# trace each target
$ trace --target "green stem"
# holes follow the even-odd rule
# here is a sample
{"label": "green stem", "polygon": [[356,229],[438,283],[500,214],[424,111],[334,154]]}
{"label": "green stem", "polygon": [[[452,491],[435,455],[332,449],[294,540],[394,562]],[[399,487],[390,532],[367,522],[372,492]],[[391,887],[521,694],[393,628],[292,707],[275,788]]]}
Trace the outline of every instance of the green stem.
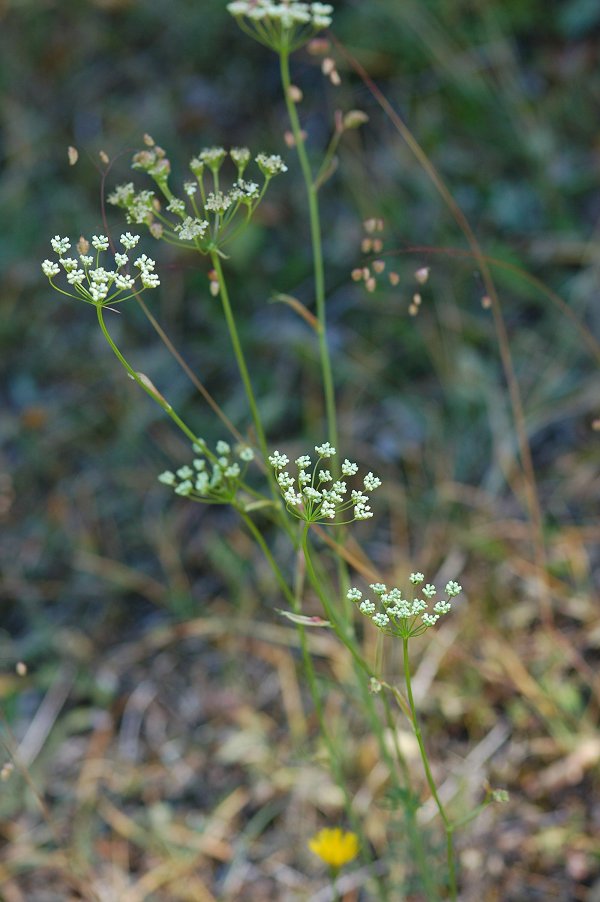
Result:
{"label": "green stem", "polygon": [[457,898],[457,892],[455,862],[453,843],[454,824],[450,820],[439,797],[436,785],[432,775],[418,719],[413,696],[408,647],[409,637],[403,637],[403,649],[404,675],[413,728],[417,740],[428,785],[445,827],[446,835],[447,856],[450,898],[454,902]]}
{"label": "green stem", "polygon": [[268,454],[266,439],[252,387],[248,370],[236,327],[235,320],[231,306],[225,279],[219,256],[216,251],[211,251],[211,258],[212,264],[218,278],[221,300],[230,336],[239,371],[243,382],[255,429],[257,438],[261,452],[266,462]]}
{"label": "green stem", "polygon": [[290,96],[291,79],[289,65],[289,50],[280,50],[280,69],[285,101],[300,165],[306,188],[308,198],[312,251],[313,255],[315,295],[318,326],[318,340],[326,409],[328,440],[334,447],[338,448],[338,438],[334,383],[327,339],[324,268],[318,197],[318,189],[314,182],[295,105]]}
{"label": "green stem", "polygon": [[[325,718],[319,687],[311,654],[308,645],[304,625],[296,623],[304,669],[308,682],[310,694],[319,724],[320,732],[326,744],[335,781],[343,793],[345,806],[352,829],[359,837],[362,855],[367,864],[373,862],[368,853],[369,845],[360,822],[354,813],[351,800],[340,764],[340,755]],[[257,526],[245,512],[238,508],[238,512],[265,556],[281,589],[295,614],[302,614],[300,598],[302,584],[298,583],[297,592],[292,592]],[[380,878],[374,874],[379,897],[382,901],[386,902],[387,896]]]}
{"label": "green stem", "polygon": [[179,428],[193,443],[197,442],[198,438],[181,419],[175,412],[169,403],[143,380],[140,376],[130,365],[118,348],[109,333],[103,318],[102,305],[98,304],[96,307],[98,320],[104,336],[114,353],[125,369],[134,380],[168,415],[176,424]]}
{"label": "green stem", "polygon": [[[376,737],[381,755],[388,768],[390,778],[398,789],[403,788],[398,778],[393,758],[389,751],[383,727],[375,706],[373,698],[364,683],[363,674],[376,679],[375,673],[361,655],[357,645],[354,630],[342,627],[330,601],[315,570],[308,542],[309,523],[303,531],[302,548],[306,562],[307,570],[312,586],[320,600],[338,638],[352,655],[357,680],[361,691],[364,708],[368,712],[371,726]],[[410,806],[405,806],[405,811],[410,839],[415,851],[415,858],[428,902],[436,902],[436,895],[430,868],[427,862],[423,840],[416,823],[415,812]],[[406,788],[410,786],[408,770],[406,763],[396,742],[397,759],[404,776]],[[387,725],[391,735],[395,736],[395,728],[388,700],[384,695],[384,706]]]}

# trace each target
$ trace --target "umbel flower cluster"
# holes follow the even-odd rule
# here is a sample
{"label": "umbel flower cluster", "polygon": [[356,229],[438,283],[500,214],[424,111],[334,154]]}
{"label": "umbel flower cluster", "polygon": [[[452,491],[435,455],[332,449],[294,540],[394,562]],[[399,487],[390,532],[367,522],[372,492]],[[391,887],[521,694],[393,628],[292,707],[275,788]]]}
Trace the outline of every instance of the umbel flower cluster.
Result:
{"label": "umbel flower cluster", "polygon": [[266,0],[234,0],[228,4],[227,9],[236,19],[242,30],[261,43],[277,52],[292,52],[307,42],[319,31],[330,26],[332,22],[333,5],[317,2],[310,3],[287,0],[277,3]]}
{"label": "umbel flower cluster", "polygon": [[[368,599],[363,599],[363,594],[358,588],[351,588],[347,594],[348,599],[358,604],[360,612],[371,619],[376,626],[385,634],[406,639],[420,635],[435,624],[440,618],[451,610],[450,599],[460,594],[462,588],[456,581],[449,581],[444,589],[447,599],[434,602],[432,614],[428,609],[437,593],[437,589],[433,584],[427,583],[420,590],[420,596],[411,600],[404,598],[400,589],[396,588],[388,589],[386,585],[381,583],[373,583],[370,587],[378,599],[378,604]],[[410,575],[410,581],[413,587],[421,586],[425,578],[421,572],[415,572]]]}
{"label": "umbel flower cluster", "polygon": [[[334,479],[331,472],[323,463],[336,455],[336,449],[327,442],[315,448],[317,459],[314,466],[309,455],[302,455],[294,461],[298,474],[294,477],[285,469],[289,463],[289,457],[275,450],[268,460],[276,472],[276,478],[289,512],[296,517],[309,523],[334,521],[334,525],[341,525],[358,520],[366,520],[373,516],[369,503],[369,494],[381,485],[381,480],[370,471],[364,476],[362,483],[364,490],[352,489],[349,495],[346,481]],[[358,471],[358,464],[345,459],[341,466],[342,477],[355,477]],[[351,514],[350,519],[337,519]]]}
{"label": "umbel flower cluster", "polygon": [[162,483],[173,488],[176,494],[201,503],[231,504],[243,480],[248,464],[254,457],[253,449],[246,446],[239,448],[235,456],[227,441],[218,441],[214,452],[208,449],[206,442],[200,439],[192,447],[197,456],[192,461],[192,466],[184,465],[175,472],[168,470],[159,475],[158,479]]}
{"label": "umbel flower cluster", "polygon": [[[163,149],[154,143],[150,136],[145,136],[147,148],[134,154],[132,168],[146,172],[154,181],[162,197],[152,190],[137,191],[132,181],[117,187],[108,197],[109,203],[125,209],[128,222],[147,225],[152,235],[173,244],[184,244],[205,254],[224,246],[247,225],[263,197],[269,183],[274,176],[287,171],[287,167],[280,156],[259,153],[254,160],[262,177],[262,184],[244,177],[252,155],[247,147],[233,148],[228,152],[222,147],[205,147],[189,164],[193,178],[183,183],[183,197],[177,197],[168,185],[171,167]],[[237,176],[227,191],[223,190],[220,183],[220,171],[228,155],[234,164]]]}
{"label": "umbel flower cluster", "polygon": [[[93,235],[91,242],[94,253],[90,253],[90,243],[83,236],[77,243],[78,258],[66,256],[71,247],[69,239],[56,236],[51,240],[51,245],[58,257],[58,261],[46,259],[41,264],[43,273],[47,276],[53,288],[61,293],[97,306],[120,303],[148,288],[159,287],[160,281],[155,271],[155,261],[143,254],[134,261],[132,272],[128,253],[138,244],[139,236],[126,232],[119,239],[125,252],[115,252],[110,269],[100,264],[101,255],[109,249],[109,239],[103,235]],[[59,287],[54,280],[62,272],[71,290],[66,290]]]}

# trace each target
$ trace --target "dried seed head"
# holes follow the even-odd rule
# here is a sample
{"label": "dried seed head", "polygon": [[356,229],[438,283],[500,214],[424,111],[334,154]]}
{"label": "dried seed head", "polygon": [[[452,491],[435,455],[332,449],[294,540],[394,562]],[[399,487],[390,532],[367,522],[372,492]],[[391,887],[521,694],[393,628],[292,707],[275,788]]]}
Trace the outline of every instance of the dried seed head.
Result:
{"label": "dried seed head", "polygon": [[351,275],[352,280],[357,282],[361,280],[363,277],[363,269],[361,268],[356,268],[352,270]]}
{"label": "dried seed head", "polygon": [[360,110],[351,110],[344,115],[343,120],[343,125],[345,129],[352,129],[357,128],[369,121],[368,115],[364,112]]}
{"label": "dried seed head", "polygon": [[418,307],[420,306],[422,302],[422,298],[420,294],[416,292],[413,296],[412,301],[413,304]]}
{"label": "dried seed head", "polygon": [[383,242],[381,239],[378,238],[374,239],[372,244],[373,250],[375,253],[379,253],[382,251],[383,247]]}
{"label": "dried seed head", "polygon": [[399,274],[397,272],[393,271],[389,273],[389,279],[390,283],[392,286],[396,286],[399,284],[400,278]]}
{"label": "dried seed head", "polygon": [[373,277],[371,277],[366,280],[365,285],[367,291],[371,293],[375,291],[376,287],[376,279]]}
{"label": "dried seed head", "polygon": [[381,260],[375,260],[372,264],[374,271],[378,274],[382,273],[385,268],[385,261]]}
{"label": "dried seed head", "polygon": [[80,255],[87,255],[90,247],[89,241],[82,235],[79,239],[76,245],[76,249]]}
{"label": "dried seed head", "polygon": [[152,147],[156,144],[155,143],[154,139],[148,133],[144,133],[143,140],[147,147]]}
{"label": "dried seed head", "polygon": [[369,253],[372,249],[372,240],[368,238],[366,238],[362,240],[361,245],[361,249],[363,253]]}

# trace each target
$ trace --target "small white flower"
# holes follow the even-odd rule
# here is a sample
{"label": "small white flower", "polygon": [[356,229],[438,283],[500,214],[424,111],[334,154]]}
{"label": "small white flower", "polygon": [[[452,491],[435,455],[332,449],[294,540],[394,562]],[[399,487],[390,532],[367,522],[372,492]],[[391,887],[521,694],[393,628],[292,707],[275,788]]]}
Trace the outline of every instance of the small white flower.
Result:
{"label": "small white flower", "polygon": [[262,153],[257,155],[256,162],[263,173],[268,179],[278,174],[287,172],[287,166],[279,155],[269,155]]}
{"label": "small white flower", "polygon": [[133,182],[128,182],[116,187],[112,193],[108,195],[108,202],[113,205],[122,206],[126,206],[132,199],[135,193],[135,188]]}
{"label": "small white flower", "polygon": [[249,447],[246,447],[240,450],[239,455],[240,459],[244,462],[251,462],[254,458],[254,453],[253,449]]}
{"label": "small white flower", "polygon": [[451,609],[451,604],[446,601],[440,601],[435,604],[433,609],[436,614],[441,615],[448,613]]}
{"label": "small white flower", "polygon": [[387,592],[387,588],[385,584],[379,583],[370,584],[370,588],[379,596],[383,596]]}
{"label": "small white flower", "polygon": [[176,482],[176,478],[174,473],[167,470],[162,473],[158,476],[158,480],[162,483],[169,486],[173,486]]}
{"label": "small white flower", "polygon": [[222,455],[226,455],[230,454],[231,449],[229,444],[225,441],[219,440],[216,445],[216,450],[217,454]]}
{"label": "small white flower", "polygon": [[418,572],[414,572],[410,574],[410,582],[415,585],[423,582],[425,577],[422,573]]}
{"label": "small white flower", "polygon": [[273,467],[277,470],[283,469],[289,462],[289,458],[284,454],[280,454],[276,449],[273,454],[268,457],[269,461]]}
{"label": "small white flower", "polygon": [[119,253],[115,253],[115,261],[119,268],[127,264],[129,259],[127,255]]}
{"label": "small white flower", "polygon": [[158,275],[152,273],[145,270],[141,270],[140,277],[141,281],[144,288],[155,288],[160,285],[160,281]]}
{"label": "small white flower", "polygon": [[319,446],[315,446],[315,450],[318,455],[323,458],[327,459],[333,457],[336,453],[336,449],[328,443],[330,442],[326,442]]}
{"label": "small white flower", "polygon": [[155,261],[150,258],[145,254],[143,254],[135,261],[134,265],[138,268],[143,272],[152,272],[156,266]]}
{"label": "small white flower", "polygon": [[120,236],[120,241],[123,246],[128,250],[132,249],[136,246],[140,239],[138,235],[132,235],[129,231]]}
{"label": "small white flower", "polygon": [[365,599],[359,606],[359,611],[365,615],[369,616],[375,613],[375,605],[371,600]]}
{"label": "small white flower", "polygon": [[72,258],[61,257],[59,261],[64,268],[66,272],[69,272],[76,269],[78,265],[76,260]]}
{"label": "small white flower", "polygon": [[322,482],[328,482],[332,480],[332,476],[330,471],[328,470],[321,470],[319,473],[319,481]]}
{"label": "small white flower", "polygon": [[195,490],[201,494],[205,494],[208,490],[209,486],[209,475],[205,472],[200,472],[197,476],[195,484]]}
{"label": "small white flower", "polygon": [[450,597],[454,597],[458,595],[462,591],[462,587],[458,583],[454,581],[449,581],[445,588],[446,594]]}
{"label": "small white flower", "polygon": [[60,272],[60,268],[58,264],[47,259],[41,263],[42,270],[45,275],[50,278],[56,275]]}
{"label": "small white flower", "polygon": [[193,489],[193,485],[191,481],[187,480],[180,483],[175,489],[175,493],[180,495],[185,496],[189,495]]}
{"label": "small white flower", "polygon": [[305,470],[311,466],[311,461],[309,455],[303,455],[296,459],[295,463],[298,468]]}
{"label": "small white flower", "polygon": [[77,269],[72,271],[68,272],[67,277],[67,282],[72,285],[81,285],[85,278],[85,271],[81,269]]}
{"label": "small white flower", "polygon": [[177,215],[182,215],[185,211],[185,203],[181,200],[177,198],[172,198],[169,202],[166,207],[167,211],[173,213]]}
{"label": "small white flower", "polygon": [[176,471],[176,475],[183,480],[191,478],[193,475],[193,471],[188,465],[184,465]]}
{"label": "small white flower", "polygon": [[237,166],[241,168],[246,166],[250,159],[251,154],[249,149],[245,147],[238,148],[237,147],[230,150],[230,155],[233,161]]}
{"label": "small white flower", "polygon": [[57,235],[51,241],[51,245],[54,251],[60,255],[61,255],[67,252],[71,246],[68,238],[62,238]]}
{"label": "small white flower", "polygon": [[80,261],[82,265],[86,268],[92,265],[95,259],[91,256],[82,254],[81,256],[80,254]]}
{"label": "small white flower", "polygon": [[239,466],[236,462],[227,467],[224,472],[225,477],[230,478],[235,478],[239,477],[241,471]]}
{"label": "small white flower", "polygon": [[350,601],[357,602],[361,600],[362,596],[362,592],[357,588],[350,588],[347,593],[347,597]]}
{"label": "small white flower", "polygon": [[303,493],[305,497],[312,501],[322,501],[322,494],[314,488],[308,486],[303,489]]}
{"label": "small white flower", "polygon": [[197,193],[198,187],[197,183],[190,181],[186,181],[184,184],[184,190],[187,195],[191,197]]}
{"label": "small white flower", "polygon": [[341,470],[343,475],[347,476],[351,476],[356,474],[358,470],[358,465],[355,463],[345,459],[342,465]]}
{"label": "small white flower", "polygon": [[134,287],[135,281],[133,277],[126,274],[118,274],[115,279],[115,285],[121,290],[129,290]]}
{"label": "small white flower", "polygon": [[426,584],[422,590],[423,594],[428,598],[432,598],[436,593],[436,587],[432,584]]}
{"label": "small white flower", "polygon": [[381,480],[377,477],[370,471],[364,478],[363,482],[364,486],[367,491],[372,491],[381,486]]}
{"label": "small white flower", "polygon": [[182,223],[175,226],[175,231],[179,233],[179,240],[192,240],[198,237],[203,238],[209,225],[208,221],[195,218],[189,216],[184,219]]}
{"label": "small white flower", "polygon": [[383,612],[378,612],[373,615],[372,620],[377,626],[381,628],[385,628],[389,622],[389,618],[387,614]]}
{"label": "small white flower", "polygon": [[320,511],[321,516],[326,517],[330,519],[334,519],[336,514],[335,504],[328,500],[323,500]]}
{"label": "small white flower", "polygon": [[433,626],[438,621],[439,617],[438,615],[433,615],[428,613],[422,614],[422,621],[429,627]]}
{"label": "small white flower", "polygon": [[204,471],[206,468],[206,461],[203,459],[195,458],[193,461],[193,465],[196,470],[199,471]]}
{"label": "small white flower", "polygon": [[201,151],[199,155],[199,160],[211,167],[215,167],[220,166],[227,155],[227,151],[222,147],[213,147],[211,148],[206,148]]}
{"label": "small white flower", "polygon": [[109,242],[107,237],[103,235],[98,236],[94,235],[91,240],[92,245],[98,250],[105,251],[109,248]]}

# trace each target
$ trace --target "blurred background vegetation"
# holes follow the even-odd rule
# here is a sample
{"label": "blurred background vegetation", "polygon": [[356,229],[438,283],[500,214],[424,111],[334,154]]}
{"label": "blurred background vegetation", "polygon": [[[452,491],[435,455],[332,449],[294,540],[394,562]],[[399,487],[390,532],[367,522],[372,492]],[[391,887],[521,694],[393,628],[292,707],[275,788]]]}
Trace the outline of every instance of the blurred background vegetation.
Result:
{"label": "blurred background vegetation", "polygon": [[[156,407],[127,379],[103,342],[91,310],[53,295],[39,269],[52,236],[102,232],[100,150],[113,161],[106,187],[129,180],[129,160],[147,131],[167,150],[179,179],[198,149],[216,142],[283,154],[290,166],[228,262],[232,294],[271,442],[303,450],[323,435],[320,380],[314,336],[286,305],[268,303],[278,291],[313,304],[307,220],[297,164],[284,142],[285,116],[275,58],[243,36],[218,0],[83,0],[0,0],[0,357],[2,404],[0,412],[0,640],[3,760],[21,743],[20,768],[2,784],[0,894],[7,902],[85,899],[309,899],[321,882],[304,842],[322,818],[334,822],[340,802],[317,753],[289,740],[306,732],[294,664],[294,634],[276,619],[277,591],[232,512],[200,508],[175,498],[155,481],[158,471],[187,459],[187,447]],[[458,227],[426,174],[363,83],[334,49],[343,85],[330,87],[308,53],[294,58],[294,79],[304,92],[301,114],[315,156],[327,143],[336,109],[363,109],[370,122],[342,143],[337,170],[322,191],[330,329],[344,452],[387,478],[375,520],[356,536],[382,573],[406,573],[411,567],[460,579],[469,596],[444,644],[423,650],[423,708],[439,772],[476,798],[485,777],[511,790],[512,802],[484,818],[462,846],[466,899],[600,899],[597,716],[600,627],[592,593],[598,561],[598,336],[600,102],[600,7],[592,0],[570,0],[549,6],[539,0],[344,0],[335,16],[335,37],[359,60],[399,112],[468,218],[485,253],[501,262],[493,271],[522,398],[543,516],[547,575],[535,564],[511,404],[481,274]],[[159,259],[162,284],[149,303],[174,344],[238,428],[249,422],[219,307],[208,291],[207,266],[145,238],[145,250]],[[128,355],[207,440],[224,437],[222,428],[135,305],[110,325]],[[376,795],[372,746],[345,710],[343,654],[325,638],[317,641],[324,680],[332,680],[332,714],[348,732],[348,781]],[[401,276],[397,288],[383,280],[371,295],[349,278],[361,256],[362,221],[374,215],[385,220],[383,260]],[[418,317],[408,316],[416,268],[431,268]],[[501,737],[481,761],[464,766],[465,757],[489,736]],[[364,818],[376,850],[386,847],[367,805]],[[551,598],[555,623],[541,625],[540,596]],[[108,209],[110,229],[122,227],[119,212]],[[69,167],[67,146],[77,146],[80,161]]]}

